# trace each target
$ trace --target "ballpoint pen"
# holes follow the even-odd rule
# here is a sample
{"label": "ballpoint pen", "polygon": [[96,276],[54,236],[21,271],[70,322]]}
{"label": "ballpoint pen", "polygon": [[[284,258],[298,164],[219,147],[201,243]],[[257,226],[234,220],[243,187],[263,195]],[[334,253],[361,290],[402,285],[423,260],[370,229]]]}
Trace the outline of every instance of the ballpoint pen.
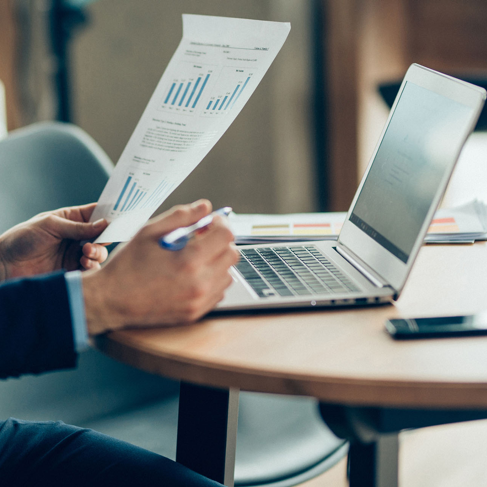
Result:
{"label": "ballpoint pen", "polygon": [[175,251],[183,249],[191,238],[195,237],[199,233],[211,223],[216,215],[227,216],[231,213],[232,209],[231,207],[223,207],[204,217],[191,226],[179,228],[159,239],[159,243],[162,248]]}

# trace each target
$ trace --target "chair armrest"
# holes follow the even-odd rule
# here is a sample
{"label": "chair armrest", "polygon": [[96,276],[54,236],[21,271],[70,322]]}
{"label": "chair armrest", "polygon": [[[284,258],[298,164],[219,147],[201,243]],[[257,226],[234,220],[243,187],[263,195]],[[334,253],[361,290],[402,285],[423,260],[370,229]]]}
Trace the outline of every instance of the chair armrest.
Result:
{"label": "chair armrest", "polygon": [[6,106],[5,89],[3,84],[0,79],[0,140],[7,136],[7,127]]}

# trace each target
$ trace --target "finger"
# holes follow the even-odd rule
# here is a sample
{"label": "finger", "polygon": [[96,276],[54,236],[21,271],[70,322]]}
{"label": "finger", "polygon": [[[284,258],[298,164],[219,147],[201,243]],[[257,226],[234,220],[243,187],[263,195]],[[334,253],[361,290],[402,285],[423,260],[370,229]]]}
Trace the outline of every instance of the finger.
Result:
{"label": "finger", "polygon": [[198,258],[198,255],[202,256],[205,261],[212,260],[226,249],[230,243],[234,241],[234,236],[230,230],[222,221],[221,217],[216,217],[212,224],[210,226],[207,231],[197,236],[194,240],[189,242],[187,246],[188,251],[194,254],[194,258]]}
{"label": "finger", "polygon": [[233,281],[233,277],[232,277],[229,265],[222,265],[220,269],[216,270],[213,270],[213,275],[210,279],[213,283],[211,287],[216,292],[223,292],[226,288],[230,286]]}
{"label": "finger", "polygon": [[192,225],[202,218],[211,213],[212,207],[211,203],[207,200],[199,200],[190,205],[179,205],[164,213],[144,227],[143,232],[145,234],[152,237],[158,238],[178,228]]}
{"label": "finger", "polygon": [[82,268],[86,270],[99,269],[101,268],[100,263],[90,259],[83,255],[80,260],[80,264]]}
{"label": "finger", "polygon": [[208,267],[213,276],[210,279],[218,281],[222,275],[226,275],[229,271],[231,267],[237,264],[240,256],[239,256],[238,252],[232,249],[228,249],[228,250],[219,255],[212,261],[208,263]]}
{"label": "finger", "polygon": [[53,212],[55,215],[66,218],[66,219],[79,222],[89,222],[92,214],[98,203],[90,203],[90,204],[73,207],[65,207]]}
{"label": "finger", "polygon": [[234,281],[230,272],[230,267],[235,264],[236,258],[233,249],[229,249],[221,254],[212,262],[208,263],[200,277],[206,284],[206,294],[203,299],[206,301],[215,303],[216,295],[223,293],[226,288]]}
{"label": "finger", "polygon": [[48,221],[49,230],[61,239],[68,239],[80,241],[83,240],[88,240],[97,237],[108,226],[108,222],[104,218],[92,223],[83,223],[70,220],[54,215],[52,215]]}
{"label": "finger", "polygon": [[225,290],[232,284],[233,279],[228,271],[225,273],[220,275],[217,283],[218,285],[213,287],[212,292],[206,296],[199,309],[200,311],[199,315],[197,319],[214,309],[217,304],[223,299],[225,294]]}
{"label": "finger", "polygon": [[106,260],[108,256],[108,252],[106,247],[98,244],[86,243],[82,249],[83,254],[88,258],[97,262],[101,263]]}
{"label": "finger", "polygon": [[223,298],[224,290],[234,281],[229,271],[230,266],[236,261],[233,248],[227,248],[226,251],[219,255],[215,261],[209,262],[205,265],[198,266],[199,270],[197,280],[202,286],[198,293],[199,296],[195,299],[191,298],[191,307],[188,313],[183,321],[195,321],[215,307],[215,305]]}
{"label": "finger", "polygon": [[84,222],[89,222],[93,212],[95,209],[97,205],[97,203],[92,203],[86,205],[80,206],[78,207],[79,211],[82,216]]}
{"label": "finger", "polygon": [[[235,238],[227,222],[227,219],[219,215],[215,215],[211,224],[207,228],[208,230],[213,229],[219,229],[219,231],[223,230],[223,233],[227,235],[230,240],[234,242]],[[202,241],[206,240],[205,239],[204,235],[208,232],[202,232]]]}

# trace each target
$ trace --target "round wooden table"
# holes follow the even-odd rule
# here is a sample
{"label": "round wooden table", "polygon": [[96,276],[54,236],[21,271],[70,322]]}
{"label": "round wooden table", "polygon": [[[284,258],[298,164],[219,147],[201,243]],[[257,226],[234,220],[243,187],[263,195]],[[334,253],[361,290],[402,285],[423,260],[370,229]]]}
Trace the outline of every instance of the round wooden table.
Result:
{"label": "round wooden table", "polygon": [[439,410],[480,414],[487,409],[487,337],[423,340],[400,342],[392,340],[384,330],[384,321],[391,317],[410,317],[474,313],[487,308],[487,242],[470,245],[428,245],[422,249],[401,297],[394,305],[328,310],[291,311],[243,314],[209,317],[194,325],[168,328],[128,330],[112,333],[97,340],[97,346],[110,356],[147,371],[195,384],[217,388],[312,396],[319,399],[323,404],[368,410],[380,408],[392,410],[407,409],[412,411]]}

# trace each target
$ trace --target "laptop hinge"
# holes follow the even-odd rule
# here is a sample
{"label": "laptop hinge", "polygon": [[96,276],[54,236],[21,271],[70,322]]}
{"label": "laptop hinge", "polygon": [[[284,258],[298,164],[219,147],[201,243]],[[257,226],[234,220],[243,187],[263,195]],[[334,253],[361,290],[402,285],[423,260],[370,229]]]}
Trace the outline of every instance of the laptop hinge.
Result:
{"label": "laptop hinge", "polygon": [[383,288],[389,284],[381,278],[375,273],[372,271],[367,269],[364,264],[361,263],[358,257],[354,256],[351,252],[342,247],[339,246],[335,247],[337,252],[355,268],[361,273],[373,284],[379,288]]}

